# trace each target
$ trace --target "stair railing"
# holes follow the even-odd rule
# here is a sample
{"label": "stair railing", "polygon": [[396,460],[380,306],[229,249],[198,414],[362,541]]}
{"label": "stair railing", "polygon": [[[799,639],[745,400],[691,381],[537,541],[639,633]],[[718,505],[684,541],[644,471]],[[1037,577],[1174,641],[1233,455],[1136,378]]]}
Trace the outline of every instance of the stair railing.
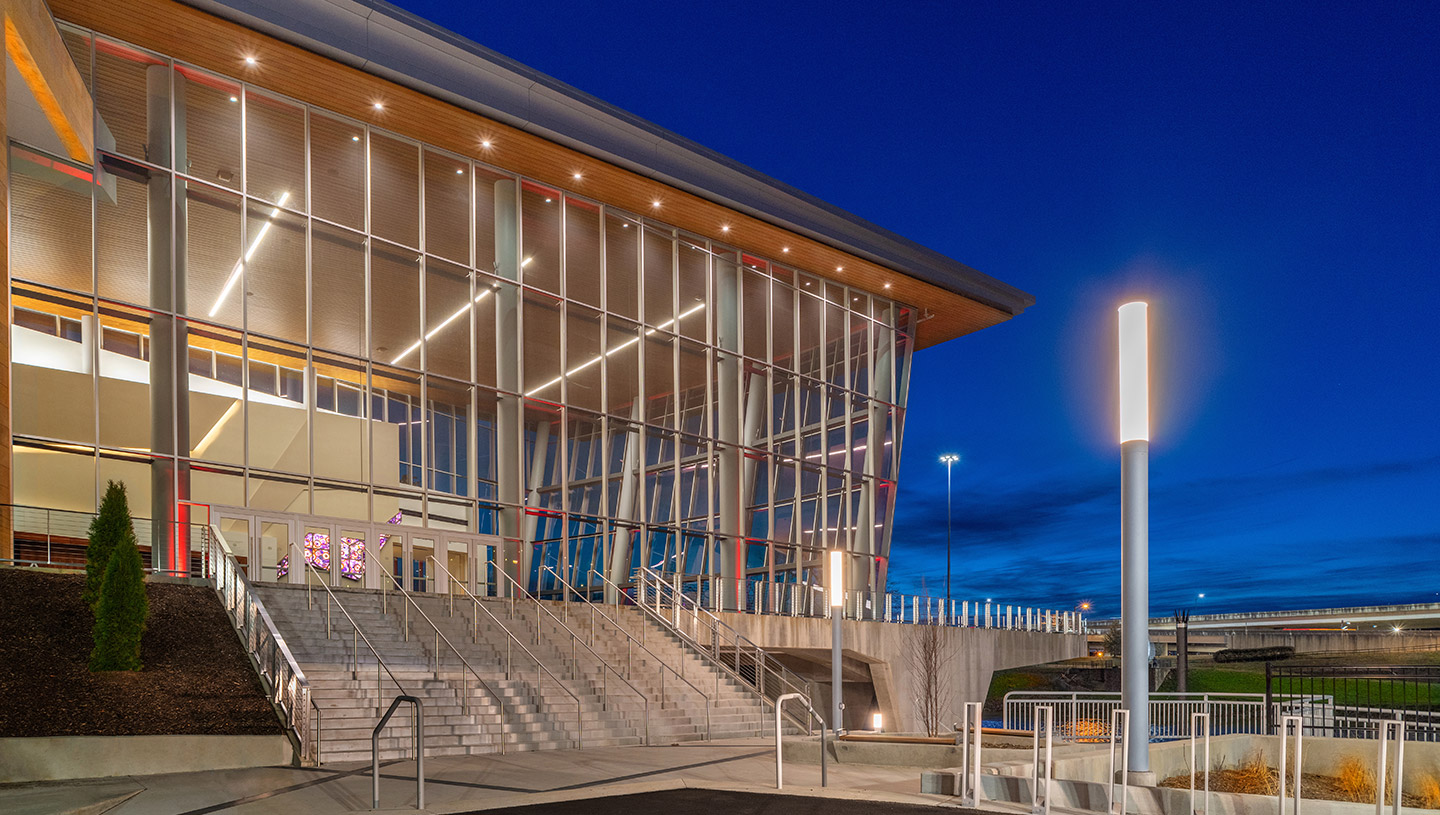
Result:
{"label": "stair railing", "polygon": [[[473,601],[476,612],[472,614],[472,642],[478,642],[478,630],[479,612],[484,612],[499,630],[503,631],[507,637],[506,674],[507,681],[512,678],[513,659],[513,647],[517,645],[534,662],[536,670],[535,691],[538,699],[543,692],[542,676],[548,676],[555,685],[573,700],[577,714],[577,732],[583,732],[583,725],[579,724],[582,707],[579,697],[563,684],[518,637],[501,623],[497,617],[466,589],[463,583],[459,581],[440,563],[438,558],[430,557],[431,562],[446,574],[450,586],[459,588]],[[454,613],[453,590],[450,594],[450,614]]]}
{"label": "stair railing", "polygon": [[286,724],[296,741],[301,764],[319,766],[321,750],[320,710],[314,698],[310,684],[218,528],[207,524],[202,531],[207,576],[212,580],[223,607],[240,636],[248,655],[266,687],[269,699],[285,717]]}
{"label": "stair railing", "polygon": [[[587,645],[582,638],[531,593],[522,587],[504,569],[497,571],[510,585],[510,614],[513,619],[517,596],[529,600],[539,610],[570,636],[571,648],[570,664],[577,669],[577,679],[583,678],[578,673],[578,649],[582,648],[593,656],[601,670],[603,708],[608,710],[608,675],[614,674],[617,680],[630,689],[644,703],[645,743],[650,744],[650,708],[648,696],[637,688],[623,676],[604,658]],[[538,645],[541,629],[542,618],[537,616],[535,627],[536,644]]]}
{"label": "stair railing", "polygon": [[[407,611],[402,633],[407,640],[409,631],[408,609],[411,605],[432,628],[435,634],[434,656],[437,680],[442,663],[442,652],[439,646],[442,641],[457,657],[463,669],[461,673],[462,685],[461,700],[463,713],[470,716],[469,691],[469,676],[473,676],[478,687],[483,689],[497,704],[500,710],[499,716],[501,728],[498,737],[501,753],[505,752],[505,738],[506,704],[504,698],[498,694],[442,632],[439,627],[419,605],[412,596],[368,547],[363,547],[364,556],[380,570],[383,584],[393,583],[406,601],[403,605]],[[577,747],[581,744],[577,738]]]}
{"label": "stair railing", "polygon": [[[665,682],[665,671],[668,671],[705,700],[706,720],[706,739],[711,740],[711,713],[712,701],[711,696],[703,691],[680,672],[672,667],[635,637],[617,621],[601,611],[598,616],[606,620],[619,633],[626,637],[627,645],[627,660],[626,669],[627,679],[633,678],[633,650],[636,645],[653,659],[660,668],[660,691],[662,708],[668,701]],[[552,574],[561,585],[574,595],[588,598],[551,567],[547,566],[543,568]],[[597,627],[597,610],[603,605],[591,602],[587,602],[591,612],[591,643]]]}
{"label": "stair railing", "polygon": [[337,607],[352,626],[352,643],[353,673],[358,681],[359,675],[359,645],[362,641],[376,659],[377,701],[383,700],[383,684],[382,669],[402,695],[409,696],[409,693],[365,635],[354,618],[334,594],[325,580],[329,574],[320,571],[306,559],[298,544],[292,543],[290,552],[291,562],[304,564],[302,573],[306,576],[306,589],[307,609],[314,610],[313,586],[319,584],[326,594],[326,639],[332,638],[332,609]]}
{"label": "stair railing", "polygon": [[[743,687],[750,689],[771,705],[784,693],[799,693],[808,699],[815,697],[812,684],[781,664],[776,658],[665,580],[661,575],[643,566],[638,576],[636,605],[707,659],[730,675]],[[786,712],[794,724],[813,733],[813,722]],[[754,676],[746,676],[744,667],[750,667]],[[664,614],[661,608],[669,608],[671,615]],[[726,659],[726,649],[734,659]]]}

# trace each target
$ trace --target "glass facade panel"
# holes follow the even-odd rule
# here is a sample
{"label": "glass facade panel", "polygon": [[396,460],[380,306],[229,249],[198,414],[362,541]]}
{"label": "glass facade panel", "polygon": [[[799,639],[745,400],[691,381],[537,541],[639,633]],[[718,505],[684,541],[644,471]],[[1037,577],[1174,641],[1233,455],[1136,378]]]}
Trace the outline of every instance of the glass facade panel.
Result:
{"label": "glass facade panel", "polygon": [[[91,166],[77,166],[21,144],[10,151],[15,464],[37,504],[89,509],[104,478],[125,478],[137,507],[151,507],[151,490],[169,483],[196,501],[500,535],[519,580],[538,588],[544,564],[564,569],[582,585],[593,567],[624,583],[639,564],[696,575],[738,570],[758,580],[796,581],[835,543],[882,557],[887,548],[915,311],[888,300],[483,164],[218,76],[97,37],[93,69],[96,109],[114,137]],[[88,35],[66,29],[66,44],[88,61]],[[435,576],[410,572],[429,587]]]}

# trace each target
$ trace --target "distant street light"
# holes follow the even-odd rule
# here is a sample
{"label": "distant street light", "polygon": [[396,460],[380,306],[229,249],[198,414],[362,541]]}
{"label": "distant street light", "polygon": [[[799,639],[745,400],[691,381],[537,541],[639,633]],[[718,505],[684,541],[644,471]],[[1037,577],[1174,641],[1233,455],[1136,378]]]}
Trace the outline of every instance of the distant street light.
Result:
{"label": "distant street light", "polygon": [[960,460],[960,456],[953,454],[945,454],[940,457],[940,461],[946,465],[947,471],[947,562],[945,588],[945,606],[944,615],[947,620],[950,613],[951,595],[952,545],[952,514],[951,510],[952,500],[951,477],[952,465]]}

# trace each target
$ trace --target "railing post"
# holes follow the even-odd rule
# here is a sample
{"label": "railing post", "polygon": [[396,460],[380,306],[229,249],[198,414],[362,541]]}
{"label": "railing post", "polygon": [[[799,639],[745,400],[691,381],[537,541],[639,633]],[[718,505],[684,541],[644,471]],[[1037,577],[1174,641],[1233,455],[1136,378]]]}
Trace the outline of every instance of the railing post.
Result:
{"label": "railing post", "polygon": [[[1292,724],[1294,729],[1295,757],[1294,762],[1295,792],[1293,810],[1293,815],[1300,815],[1301,809],[1303,756],[1302,752],[1303,730],[1303,718],[1299,716],[1283,716],[1280,721],[1279,758],[1279,768],[1278,815],[1284,815],[1287,796],[1287,765],[1290,730]],[[1383,802],[1383,787],[1379,793]]]}

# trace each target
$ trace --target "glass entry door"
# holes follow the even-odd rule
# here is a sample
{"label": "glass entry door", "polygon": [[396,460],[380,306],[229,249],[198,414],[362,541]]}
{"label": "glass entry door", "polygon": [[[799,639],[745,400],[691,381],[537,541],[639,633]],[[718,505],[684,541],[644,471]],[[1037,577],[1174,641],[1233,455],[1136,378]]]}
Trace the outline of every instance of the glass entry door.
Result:
{"label": "glass entry door", "polygon": [[252,579],[261,581],[276,582],[287,577],[289,561],[281,561],[291,554],[293,539],[293,522],[287,519],[256,516],[253,524],[255,531],[250,550],[252,565],[249,572]]}
{"label": "glass entry door", "polygon": [[410,591],[419,592],[436,591],[434,575],[435,570],[430,562],[436,551],[435,539],[431,538],[412,536],[407,574],[410,582],[407,587]]}

